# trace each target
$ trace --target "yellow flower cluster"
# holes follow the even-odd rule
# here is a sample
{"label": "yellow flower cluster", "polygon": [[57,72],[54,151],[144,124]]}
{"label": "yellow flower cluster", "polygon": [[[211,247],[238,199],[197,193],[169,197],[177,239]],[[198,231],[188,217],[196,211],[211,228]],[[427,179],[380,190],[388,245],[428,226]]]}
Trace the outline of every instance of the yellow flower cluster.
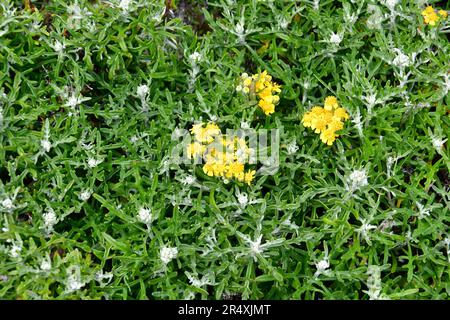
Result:
{"label": "yellow flower cluster", "polygon": [[349,119],[349,116],[344,108],[340,107],[337,98],[333,96],[328,96],[325,100],[323,108],[318,106],[313,107],[310,111],[305,114],[302,119],[302,123],[305,127],[309,127],[315,131],[315,133],[320,133],[320,138],[322,142],[331,146],[339,135],[335,133],[342,129],[344,125],[343,121]]}
{"label": "yellow flower cluster", "polygon": [[205,163],[203,167],[204,174],[211,176],[221,177],[225,179],[234,179],[249,184],[253,181],[256,171],[252,170],[245,171],[244,161],[255,151],[248,147],[245,139],[238,137],[229,137],[222,134],[218,126],[213,123],[203,124],[205,123],[194,124],[190,131],[194,137],[195,141],[187,146],[187,154],[190,159],[199,156],[203,156]]}
{"label": "yellow flower cluster", "polygon": [[442,18],[442,19],[446,19],[448,16],[448,12],[445,10],[439,10],[436,14],[436,10],[431,6],[427,6],[422,12],[422,15],[424,19],[424,23],[433,26],[435,26],[438,21]]}
{"label": "yellow flower cluster", "polygon": [[243,92],[247,94],[251,94],[256,95],[259,99],[258,105],[263,111],[267,116],[275,112],[275,106],[279,101],[279,96],[276,94],[281,92],[280,85],[272,81],[272,77],[268,75],[267,71],[263,71],[263,72],[250,76],[246,73],[243,73],[240,78],[240,82],[236,89],[239,92]]}

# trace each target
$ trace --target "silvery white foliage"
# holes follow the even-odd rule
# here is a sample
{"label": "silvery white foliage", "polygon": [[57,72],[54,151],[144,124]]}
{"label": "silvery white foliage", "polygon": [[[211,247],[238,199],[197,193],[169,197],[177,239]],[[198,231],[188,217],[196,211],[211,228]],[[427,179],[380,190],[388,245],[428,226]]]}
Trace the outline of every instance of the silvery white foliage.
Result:
{"label": "silvery white foliage", "polygon": [[52,146],[49,140],[44,140],[46,139],[42,140],[41,141],[41,147],[43,152],[49,152]]}
{"label": "silvery white foliage", "polygon": [[160,163],[159,169],[160,168],[159,174],[161,174],[168,173],[170,169],[170,165],[172,162],[172,160],[167,158],[168,157],[164,157]]}
{"label": "silvery white foliage", "polygon": [[210,189],[209,188],[201,184],[196,177],[190,174],[181,174],[180,176],[176,176],[175,179],[181,183],[184,187],[187,187],[183,190],[191,191],[190,188],[194,188],[193,187],[205,190],[205,191]]}
{"label": "silvery white foliage", "polygon": [[49,121],[47,117],[44,124],[44,137],[41,141],[41,152],[44,153],[49,152],[52,146],[52,145],[49,139],[50,138],[50,134]]}
{"label": "silvery white foliage", "polygon": [[289,21],[285,16],[281,15],[278,18],[278,25],[279,29],[285,30],[285,28],[286,30],[289,24]]}
{"label": "silvery white foliage", "polygon": [[449,263],[450,263],[450,237],[447,235],[445,239],[442,241],[442,245],[446,247],[446,252]]}
{"label": "silvery white foliage", "polygon": [[349,32],[353,30],[353,26],[356,22],[360,13],[360,9],[358,9],[356,13],[354,12],[352,12],[352,8],[350,4],[346,2],[344,4],[343,2],[343,7],[344,15],[343,15],[345,23],[345,27],[348,28]]}
{"label": "silvery white foliage", "polygon": [[283,229],[287,229],[291,232],[292,231],[294,231],[298,236],[299,226],[293,222],[292,221],[292,214],[290,214],[283,218],[279,226],[272,231],[273,236],[274,235],[276,235],[280,234]]}
{"label": "silvery white foliage", "polygon": [[5,211],[10,211],[14,210],[15,207],[13,202],[12,199],[8,198],[4,199],[1,203],[1,205]]}
{"label": "silvery white foliage", "polygon": [[69,113],[69,115],[77,114],[77,108],[82,102],[87,101],[91,99],[90,97],[84,97],[80,94],[71,93],[73,94],[69,96],[67,95],[66,94],[67,99],[65,104],[63,105],[70,108],[71,110]]}
{"label": "silvery white foliage", "polygon": [[431,136],[433,146],[438,152],[442,151],[443,146],[447,140],[448,139],[443,139],[439,137],[433,136],[432,138]]}
{"label": "silvery white foliage", "polygon": [[144,99],[149,91],[149,89],[148,85],[144,84],[143,85],[139,85],[137,88],[137,92],[136,93],[139,98]]}
{"label": "silvery white foliage", "polygon": [[117,6],[119,8],[125,13],[129,13],[128,12],[130,8],[130,4],[134,1],[130,0],[120,0],[120,1]]}
{"label": "silvery white foliage", "polygon": [[358,135],[362,138],[364,137],[362,121],[361,121],[362,119],[361,114],[359,109],[358,107],[355,113],[352,117],[351,121],[355,126],[358,132]]}
{"label": "silvery white foliage", "polygon": [[147,113],[148,111],[147,94],[148,96],[149,89],[148,85],[144,84],[137,86],[136,95],[140,98],[141,102],[142,110],[143,113]]}
{"label": "silvery white foliage", "polygon": [[346,182],[346,190],[350,191],[351,192],[358,190],[368,185],[368,181],[367,170],[365,169],[356,169],[351,172],[347,177]]}
{"label": "silvery white foliage", "polygon": [[335,46],[339,46],[343,39],[343,34],[339,33],[332,32],[330,35],[328,42]]}
{"label": "silvery white foliage", "polygon": [[82,288],[85,284],[84,280],[82,282],[80,267],[76,265],[72,265],[67,268],[66,273],[67,271],[66,286],[66,293],[71,293],[77,291]]}
{"label": "silvery white foliage", "polygon": [[1,37],[9,32],[9,27],[6,25],[3,26],[4,30],[0,30],[0,37]]}
{"label": "silvery white foliage", "polygon": [[416,206],[418,210],[418,211],[417,215],[419,219],[422,219],[428,216],[430,216],[431,210],[431,208],[427,207],[426,207],[419,202],[416,201]]}
{"label": "silvery white foliage", "polygon": [[[443,150],[444,145],[447,141],[449,139],[444,139],[444,137],[439,134],[434,134],[430,128],[428,128],[428,132],[431,142],[432,145],[439,154],[442,154],[444,150]],[[439,128],[438,132],[442,131]]]}
{"label": "silvery white foliage", "polygon": [[[13,19],[15,16],[16,10],[18,9],[14,8],[14,2],[10,1],[0,3],[2,14],[4,16],[5,20],[8,19]],[[1,37],[1,33],[0,35]]]}
{"label": "silvery white foliage", "polygon": [[245,33],[244,18],[242,18],[235,26],[235,33],[238,37],[240,43],[243,44],[245,43]]}
{"label": "silvery white foliage", "polygon": [[84,8],[80,8],[80,6],[78,4],[78,0],[75,0],[75,2],[67,7],[67,12],[70,16],[71,14],[72,19],[79,20],[80,20],[88,16],[92,15],[92,14],[88,9]]}
{"label": "silvery white foliage", "polygon": [[257,175],[274,175],[278,172],[279,166],[279,158],[275,156],[274,155],[274,151],[272,148],[272,153],[271,157],[265,158],[266,159],[262,158],[261,157],[260,162],[262,165],[257,171]]}
{"label": "silvery white foliage", "polygon": [[90,168],[94,168],[96,167],[104,161],[101,159],[90,157],[89,157],[87,161],[87,166]]}
{"label": "silvery white foliage", "polygon": [[360,238],[364,239],[369,245],[371,245],[370,234],[370,230],[377,229],[377,227],[369,223],[371,222],[365,219],[361,219],[360,222],[363,224],[358,228],[354,230],[358,233],[358,234]]}
{"label": "silvery white foliage", "polygon": [[186,289],[182,300],[186,300],[186,301],[190,300],[194,300],[195,298],[195,293],[191,291],[188,288],[187,291]]}
{"label": "silvery white foliage", "polygon": [[[27,204],[17,205],[15,202],[20,189],[18,186],[13,193],[12,195],[4,193],[0,193],[0,212],[4,212],[9,213],[13,212],[16,209],[24,207]],[[3,190],[1,189],[0,189],[1,192]]]}
{"label": "silvery white foliage", "polygon": [[69,5],[67,8],[68,17],[67,22],[68,26],[76,30],[80,28],[81,26],[81,21],[91,16],[93,14],[86,8],[82,8],[78,5],[78,1],[76,0],[75,0],[75,3]]}
{"label": "silvery white foliage", "polygon": [[313,9],[317,11],[319,10],[320,6],[320,0],[313,0]]}
{"label": "silvery white foliage", "polygon": [[237,194],[237,199],[240,206],[245,208],[247,205],[249,201],[248,202],[248,197],[247,193],[243,192]]}
{"label": "silvery white foliage", "polygon": [[168,52],[171,50],[177,50],[178,48],[178,43],[176,39],[172,38],[171,38],[167,36],[167,37],[164,38],[164,43],[163,50],[164,52]]}
{"label": "silvery white foliage", "polygon": [[[389,213],[388,217],[383,220],[379,225],[378,228],[381,232],[385,232],[392,229],[392,227],[397,226],[402,224],[396,221],[395,221],[393,217],[397,212],[398,211],[394,210],[390,213]],[[392,234],[392,230],[387,233]]]}
{"label": "silvery white foliage", "polygon": [[180,191],[168,196],[168,198],[173,206],[192,206],[191,191],[192,193],[192,191],[188,189],[184,189]]}
{"label": "silvery white foliage", "polygon": [[189,186],[193,185],[196,181],[196,177],[192,175],[187,175],[181,179],[180,182],[185,186]]}
{"label": "silvery white foliage", "polygon": [[87,151],[89,151],[93,149],[94,148],[94,144],[92,143],[86,143],[86,137],[88,134],[88,130],[84,130],[80,139],[79,140],[79,146],[83,149]]}
{"label": "silvery white foliage", "polygon": [[240,125],[241,129],[246,130],[250,129],[250,123],[246,121],[241,121]]}
{"label": "silvery white foliage", "polygon": [[191,285],[196,287],[201,288],[207,285],[215,285],[214,274],[212,273],[208,273],[199,278],[197,273],[193,274],[186,271],[185,274],[189,281]]}
{"label": "silvery white foliage", "polygon": [[130,142],[134,144],[136,144],[141,140],[147,137],[148,137],[148,133],[137,133],[137,134],[130,137]]}
{"label": "silvery white foliage", "polygon": [[109,284],[113,278],[113,274],[110,272],[104,273],[103,270],[99,270],[101,271],[96,272],[94,276],[94,280],[98,282],[102,288]]}
{"label": "silvery white foliage", "polygon": [[137,217],[138,221],[139,221],[145,224],[149,227],[151,224],[155,219],[151,211],[151,209],[145,207],[141,207],[138,212],[138,216]]}
{"label": "silvery white foliage", "polygon": [[217,247],[218,242],[217,241],[216,233],[216,229],[211,227],[208,227],[209,231],[206,236],[205,239],[206,247],[203,248],[203,251],[201,255],[202,257],[206,256],[211,255],[219,256],[221,254],[219,249]]}
{"label": "silvery white foliage", "polygon": [[367,8],[367,12],[371,15],[367,18],[366,24],[369,29],[375,29],[379,30],[382,29],[382,23],[384,19],[384,17],[382,13],[382,11],[379,6],[371,4],[369,4]]}
{"label": "silvery white foliage", "polygon": [[402,158],[408,154],[410,152],[407,152],[403,154],[398,156],[388,156],[386,161],[386,165],[387,169],[386,168],[387,177],[389,178],[391,177],[393,173],[392,166],[396,164],[399,159]]}
{"label": "silvery white foliage", "polygon": [[66,46],[65,46],[64,42],[59,42],[61,41],[56,40],[51,46],[58,55],[59,60],[60,59],[62,58],[64,54],[64,50]]}
{"label": "silvery white foliage", "polygon": [[83,201],[87,201],[91,196],[93,192],[92,191],[91,189],[83,189],[79,195],[79,197],[78,195],[79,200]]}
{"label": "silvery white foliage", "polygon": [[175,141],[180,139],[181,138],[189,135],[189,131],[185,129],[176,127],[178,128],[176,128],[174,129],[171,135],[171,139]]}
{"label": "silvery white foliage", "polygon": [[97,32],[97,26],[95,22],[95,21],[91,20],[93,21],[89,21],[86,25],[86,29],[91,33],[93,33]]}
{"label": "silvery white foliage", "polygon": [[3,113],[3,107],[1,103],[1,100],[0,103],[0,132],[2,131],[3,127],[4,116]]}
{"label": "silvery white foliage", "polygon": [[40,267],[40,271],[46,272],[50,271],[52,267],[51,262],[51,261],[48,256],[47,258],[43,259],[42,260],[39,269]]}
{"label": "silvery white foliage", "polygon": [[386,18],[387,16],[390,20],[390,25],[392,28],[395,24],[395,21],[397,16],[401,16],[404,18],[409,19],[409,17],[404,15],[397,11],[396,10],[395,8],[399,2],[399,0],[385,0],[383,4],[389,9],[389,14],[386,14]]}
{"label": "silvery white foliage", "polygon": [[168,265],[167,264],[178,256],[178,249],[175,247],[167,247],[165,246],[160,249],[160,259],[163,263],[164,265]]}
{"label": "silvery white foliage", "polygon": [[31,22],[27,24],[29,31],[33,33],[35,32],[37,33],[41,31],[42,23],[36,19],[38,17],[34,15],[33,16],[34,20]]}
{"label": "silvery white foliage", "polygon": [[244,192],[241,192],[239,188],[237,186],[235,189],[236,201],[227,202],[219,204],[218,205],[219,208],[234,207],[236,207],[236,211],[234,212],[234,216],[238,216],[242,214],[247,206],[264,202],[264,199],[256,199],[253,194],[250,195]]}
{"label": "silvery white foliage", "polygon": [[368,295],[370,300],[377,300],[388,299],[385,295],[381,293],[382,288],[381,279],[381,268],[378,266],[372,265],[368,267],[367,273],[368,277],[366,285],[367,285],[368,290],[364,290],[362,291]]}
{"label": "silvery white foliage", "polygon": [[189,88],[188,91],[191,92],[193,91],[194,87],[197,77],[200,72],[200,70],[199,63],[202,61],[203,57],[199,52],[194,52],[188,56],[188,61],[190,65],[191,68],[189,72],[190,78],[189,76],[188,84]]}
{"label": "silvery white foliage", "polygon": [[155,11],[155,13],[152,18],[152,20],[156,22],[157,24],[162,22],[165,14],[166,12],[166,7],[164,2],[159,11]]}
{"label": "silvery white foliage", "polygon": [[44,226],[43,227],[44,229],[48,234],[52,232],[54,227],[58,222],[58,219],[53,209],[49,207],[46,212],[43,213]]}
{"label": "silvery white foliage", "polygon": [[401,69],[403,69],[412,65],[413,63],[413,59],[408,56],[409,55],[404,54],[401,50],[397,48],[393,48],[392,50],[396,53],[396,55],[392,62],[393,65],[398,67]]}
{"label": "silvery white foliage", "polygon": [[369,93],[371,94],[364,95],[361,97],[364,103],[366,104],[367,108],[368,115],[371,116],[373,107],[378,104],[384,101],[380,100],[377,99],[377,94],[373,92]]}
{"label": "silvery white foliage", "polygon": [[242,13],[238,14],[239,19],[236,23],[236,18],[235,14],[231,12],[229,6],[223,6],[223,14],[227,22],[227,26],[218,21],[218,26],[227,32],[232,34],[237,37],[237,42],[243,46],[246,42],[246,37],[250,34],[261,30],[260,28],[254,29],[250,27],[246,27],[245,16],[245,9],[243,6],[241,12]]}
{"label": "silvery white foliage", "polygon": [[278,247],[282,245],[285,241],[285,239],[277,239],[263,243],[262,244],[263,235],[260,234],[258,229],[255,234],[255,240],[252,240],[249,236],[237,231],[237,235],[244,241],[247,247],[243,252],[236,255],[239,257],[244,256],[248,256],[254,259],[255,263],[260,255],[264,257],[264,251],[274,247]]}
{"label": "silvery white foliage", "polygon": [[14,243],[13,241],[13,244],[10,249],[9,254],[11,258],[16,259],[20,259],[21,257],[21,255],[20,255],[23,248],[21,243]]}
{"label": "silvery white foliage", "polygon": [[295,139],[294,139],[286,146],[287,152],[290,156],[291,155],[295,154],[298,150],[299,148],[297,144]]}
{"label": "silvery white foliage", "polygon": [[195,52],[189,55],[188,59],[191,64],[196,64],[202,61],[202,54],[196,51]]}
{"label": "silvery white foliage", "polygon": [[[442,84],[443,86],[443,97],[447,96],[450,90],[450,73],[444,73],[446,74],[442,74],[443,80]],[[1,125],[1,120],[0,122],[0,127]]]}
{"label": "silvery white foliage", "polygon": [[329,261],[327,257],[325,257],[325,258],[315,263],[316,268],[316,272],[314,273],[314,277],[318,277],[321,273],[322,274],[326,275],[330,273],[330,270],[328,270],[330,266]]}
{"label": "silvery white foliage", "polygon": [[399,0],[385,0],[384,3],[391,11],[395,10],[395,6],[398,4]]}

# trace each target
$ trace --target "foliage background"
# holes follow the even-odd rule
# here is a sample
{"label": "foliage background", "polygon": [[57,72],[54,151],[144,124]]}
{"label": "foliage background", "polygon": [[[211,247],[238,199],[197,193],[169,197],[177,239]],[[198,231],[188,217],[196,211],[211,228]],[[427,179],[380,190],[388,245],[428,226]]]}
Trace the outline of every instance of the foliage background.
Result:
{"label": "foliage background", "polygon": [[[433,27],[424,25],[421,12],[427,3],[442,8],[436,1],[234,1],[230,0],[198,1],[18,1],[0,0],[0,286],[1,299],[349,299],[388,298],[448,299],[450,293],[449,168],[449,70],[448,19]],[[170,138],[177,127],[187,129],[197,120],[215,120],[222,128],[239,128],[242,120],[250,123],[252,128],[281,129],[282,141],[279,170],[272,176],[258,176],[250,187],[233,182],[228,184],[204,175],[200,167],[171,164],[168,158],[177,142]],[[321,104],[327,95],[335,95],[352,116],[337,142],[329,148],[299,122],[302,115],[314,105]],[[270,118],[255,110],[233,89],[241,72],[254,73],[266,69],[282,86],[281,101]],[[365,168],[369,184],[355,190],[348,190],[350,172]],[[159,258],[163,246],[178,247],[178,257],[166,265]],[[136,218],[141,207],[150,207],[154,220],[149,229]],[[44,214],[53,209],[58,221],[51,232],[45,231]],[[142,100],[136,94],[138,85],[148,85],[150,91]],[[241,191],[247,193],[250,203],[243,207],[236,198]],[[319,261],[327,261],[330,267],[317,275]],[[71,97],[90,98],[71,108]],[[80,200],[80,194],[87,190],[93,193],[87,201]],[[342,42],[329,42],[333,33],[340,35]],[[196,176],[194,184],[186,184],[186,175]],[[91,159],[102,161],[95,166],[88,166]],[[200,61],[191,59],[194,52],[200,53]],[[47,153],[42,140],[52,143]],[[295,152],[287,152],[295,144],[299,147]],[[57,41],[65,47],[58,51]]]}

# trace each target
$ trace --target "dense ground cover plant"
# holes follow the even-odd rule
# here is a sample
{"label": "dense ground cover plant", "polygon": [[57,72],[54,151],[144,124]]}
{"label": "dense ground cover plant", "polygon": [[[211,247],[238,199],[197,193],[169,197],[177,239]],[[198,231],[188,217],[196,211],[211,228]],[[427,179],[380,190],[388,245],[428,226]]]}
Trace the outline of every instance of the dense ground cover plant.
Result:
{"label": "dense ground cover plant", "polygon": [[[450,66],[448,3],[418,0],[206,1],[80,0],[20,1],[0,0],[0,298],[7,299],[194,299],[383,299],[447,299],[450,294],[449,138]],[[187,130],[199,123],[214,123],[222,130],[244,128],[280,130],[279,167],[258,163],[250,184],[235,178],[229,181],[204,173],[203,166],[172,162],[171,156]],[[323,106],[325,97],[335,97],[348,116],[332,143],[301,123],[314,106]],[[265,72],[280,89],[246,95],[241,80]]]}

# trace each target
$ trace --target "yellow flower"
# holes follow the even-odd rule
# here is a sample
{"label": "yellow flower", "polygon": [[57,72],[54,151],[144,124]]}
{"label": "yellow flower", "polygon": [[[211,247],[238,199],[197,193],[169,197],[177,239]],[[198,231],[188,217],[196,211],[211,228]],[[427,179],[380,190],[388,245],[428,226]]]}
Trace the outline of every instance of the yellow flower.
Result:
{"label": "yellow flower", "polygon": [[249,77],[245,78],[243,81],[243,85],[247,87],[251,86],[252,82],[252,79]]}
{"label": "yellow flower", "polygon": [[311,127],[314,131],[315,129],[315,133],[319,133],[325,130],[328,123],[324,117],[320,116],[313,119]]}
{"label": "yellow flower", "polygon": [[238,173],[235,175],[235,177],[236,179],[241,182],[244,181],[245,177],[245,173],[243,171]]}
{"label": "yellow flower", "polygon": [[345,120],[349,119],[349,116],[345,109],[341,107],[342,108],[337,108],[334,112],[334,117],[336,117],[340,120],[343,119]]}
{"label": "yellow flower", "polygon": [[251,93],[259,98],[258,106],[259,106],[267,116],[275,112],[275,106],[279,101],[279,97],[277,93],[281,92],[281,87],[276,83],[272,81],[272,77],[266,71],[255,74],[250,77],[245,73],[241,75],[241,82],[236,88],[237,91],[241,91],[245,93]]}
{"label": "yellow flower", "polygon": [[203,130],[203,125],[205,124],[201,123],[197,123],[199,124],[194,124],[190,130],[190,132],[196,136]]}
{"label": "yellow flower", "polygon": [[445,10],[439,10],[438,13],[442,18],[446,19],[448,16],[448,12]]}
{"label": "yellow flower", "polygon": [[187,147],[187,154],[189,159],[193,158],[194,157],[199,156],[203,154],[205,150],[205,146],[197,142],[196,142],[189,144]]}
{"label": "yellow flower", "polygon": [[343,129],[344,125],[343,121],[347,120],[349,116],[345,109],[339,106],[337,99],[332,96],[330,96],[325,99],[325,107],[314,106],[311,110],[303,115],[302,119],[302,123],[305,127],[309,127],[314,130],[315,133],[320,133],[320,139],[328,145],[332,145],[339,135],[336,132]]}
{"label": "yellow flower", "polygon": [[439,21],[439,17],[432,6],[428,6],[422,11],[422,15],[424,19],[424,23],[433,26],[435,26],[438,21]]}
{"label": "yellow flower", "polygon": [[210,163],[206,163],[203,167],[203,169],[204,173],[208,175],[209,176],[214,176],[214,169],[213,167],[214,165]]}
{"label": "yellow flower", "polygon": [[229,178],[235,177],[241,173],[242,172],[244,172],[244,164],[239,162],[234,162],[230,164],[227,167],[226,177]]}
{"label": "yellow flower", "polygon": [[337,99],[335,96],[329,96],[325,98],[324,106],[325,110],[327,110],[332,111],[330,110],[335,109],[339,107]]}
{"label": "yellow flower", "polygon": [[[204,124],[196,124],[191,128],[191,132],[197,140],[187,146],[188,157],[191,158],[196,155],[204,154],[206,162],[203,166],[203,172],[209,176],[222,177],[228,179],[235,179],[242,182],[243,181],[250,184],[254,177],[255,171],[249,171],[245,172],[245,168],[244,161],[247,155],[251,154],[254,150],[248,147],[245,139],[240,137],[233,137],[222,135],[219,127],[213,123],[208,123],[205,127]],[[217,136],[216,142],[210,141],[209,136]]]}
{"label": "yellow flower", "polygon": [[226,169],[226,165],[223,163],[217,163],[215,164],[214,165],[214,172],[215,176],[223,176],[225,173]]}
{"label": "yellow flower", "polygon": [[250,170],[252,171],[247,171],[244,176],[244,182],[250,185],[253,180],[256,173],[256,171],[254,170]]}
{"label": "yellow flower", "polygon": [[322,142],[327,144],[328,145],[332,145],[336,138],[335,132],[334,132],[331,128],[326,130],[321,133],[320,138]]}
{"label": "yellow flower", "polygon": [[332,130],[334,132],[338,131],[343,129],[343,122],[342,122],[338,119],[334,118],[332,122],[328,124],[328,129]]}
{"label": "yellow flower", "polygon": [[266,115],[269,115],[275,112],[275,105],[264,100],[260,100],[258,104]]}
{"label": "yellow flower", "polygon": [[193,135],[194,134],[195,139],[199,142],[205,143],[210,143],[214,141],[214,137],[220,134],[220,130],[218,126],[216,124],[212,123],[208,123],[204,129],[204,123],[194,124],[190,131]]}
{"label": "yellow flower", "polygon": [[310,112],[307,113],[303,115],[305,116],[303,116],[301,122],[302,120],[302,124],[306,127],[311,127],[313,118],[313,114]]}

